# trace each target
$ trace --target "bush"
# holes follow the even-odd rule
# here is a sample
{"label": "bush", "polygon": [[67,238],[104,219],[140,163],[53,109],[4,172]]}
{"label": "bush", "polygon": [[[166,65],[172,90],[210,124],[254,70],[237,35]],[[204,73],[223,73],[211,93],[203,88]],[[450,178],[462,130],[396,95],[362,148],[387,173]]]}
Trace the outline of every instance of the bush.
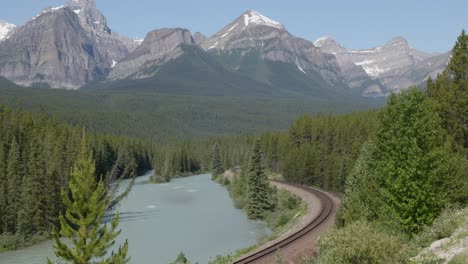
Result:
{"label": "bush", "polygon": [[319,238],[318,245],[318,258],[314,259],[312,263],[323,264],[358,263],[360,264],[389,263],[405,263],[408,258],[408,254],[406,251],[404,241],[402,237],[385,233],[372,226],[368,222],[357,221],[343,228],[334,230],[324,237]]}
{"label": "bush", "polygon": [[455,230],[463,224],[464,216],[467,215],[468,209],[461,210],[451,209],[445,209],[438,218],[434,221],[432,225],[425,227],[419,235],[415,236],[414,240],[419,247],[427,247],[433,242],[437,240],[445,238],[450,237]]}

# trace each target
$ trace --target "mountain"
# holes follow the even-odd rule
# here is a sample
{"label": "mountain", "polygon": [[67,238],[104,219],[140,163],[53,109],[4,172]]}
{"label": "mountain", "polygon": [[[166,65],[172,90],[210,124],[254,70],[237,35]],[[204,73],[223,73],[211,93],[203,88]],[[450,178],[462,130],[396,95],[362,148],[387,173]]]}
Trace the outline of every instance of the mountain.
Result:
{"label": "mountain", "polygon": [[334,56],[323,52],[308,41],[294,36],[288,32],[284,26],[278,22],[266,17],[255,11],[247,11],[220,31],[202,43],[201,46],[204,50],[221,58],[225,65],[232,70],[239,72],[254,74],[256,79],[267,83],[271,82],[271,76],[278,74],[270,72],[263,67],[264,72],[256,71],[252,73],[253,63],[266,65],[272,63],[279,63],[294,67],[296,71],[313,79],[320,79],[320,82],[328,83],[329,86],[343,86],[343,78],[341,75],[340,69]]}
{"label": "mountain", "polygon": [[96,47],[96,41],[89,38],[80,23],[78,16],[71,9],[64,7],[46,9],[40,14],[22,26],[17,28],[11,36],[0,43],[0,75],[18,84],[25,86],[43,85],[53,87],[76,88],[105,74],[109,63]]}
{"label": "mountain", "polygon": [[42,86],[58,88],[76,89],[91,81],[104,77],[116,63],[139,45],[138,41],[123,37],[111,31],[107,24],[106,19],[96,7],[94,0],[72,0],[63,6],[46,9],[24,25],[17,28],[6,39],[0,43],[0,75],[24,86]]}
{"label": "mountain", "polygon": [[[313,43],[324,52],[335,55],[345,77],[352,87],[362,87],[364,95],[377,96],[385,96],[392,92],[397,92],[405,89],[412,85],[418,85],[422,83],[430,76],[434,77],[444,69],[449,59],[450,53],[438,54],[427,53],[415,49],[410,46],[407,40],[401,37],[396,37],[384,45],[369,49],[359,50],[349,50],[344,48],[331,37],[324,37],[317,40]],[[371,79],[374,83],[370,82]]]}
{"label": "mountain", "polygon": [[6,22],[2,20],[0,20],[0,41],[1,41],[9,36],[16,27],[14,24],[11,24]]}
{"label": "mountain", "polygon": [[78,16],[80,20],[80,23],[89,37],[96,40],[98,51],[105,56],[111,65],[126,56],[131,51],[135,49],[140,43],[127,37],[121,36],[114,32],[108,27],[106,18],[96,7],[95,0],[70,0],[65,6],[73,10]]}
{"label": "mountain", "polygon": [[193,36],[194,41],[196,45],[198,45],[202,43],[203,42],[209,38],[203,34],[199,32],[196,32]]}
{"label": "mountain", "polygon": [[292,36],[281,24],[265,17],[254,11],[248,11],[213,36],[204,40],[204,36],[200,34],[191,35],[190,31],[180,28],[154,30],[147,35],[141,45],[113,67],[106,81],[88,85],[87,88],[96,87],[105,87],[110,89],[123,88],[145,89],[150,88],[159,91],[179,93],[183,90],[189,94],[214,95],[231,94],[289,96],[309,96],[328,99],[350,95],[350,90],[346,85],[334,56],[320,51],[311,42]]}
{"label": "mountain", "polygon": [[144,40],[136,49],[123,59],[118,62],[113,68],[108,77],[109,80],[126,79],[126,78],[139,79],[147,78],[157,74],[158,67],[168,62],[177,58],[183,54],[182,46],[187,46],[196,45],[189,30],[178,28],[173,29],[167,28],[152,31],[148,33]]}
{"label": "mountain", "polygon": [[[420,84],[429,76],[434,76],[446,67],[450,53],[438,54],[425,53],[412,48],[405,39],[398,37],[383,46],[365,50],[347,50],[330,37],[321,38],[313,42],[292,35],[282,24],[255,11],[247,11],[209,38],[198,32],[192,35],[189,30],[180,28],[164,28],[151,31],[143,40],[132,39],[119,35],[111,30],[105,17],[97,8],[94,0],[71,0],[63,6],[46,9],[24,25],[19,27],[0,21],[0,75],[20,85],[75,89],[82,87],[122,87],[121,82],[130,89],[142,84],[144,89],[158,85],[166,85],[180,91],[193,89],[221,93],[227,88],[226,94],[246,89],[255,93],[261,90],[270,94],[299,96],[308,95],[320,98],[334,98],[338,96],[362,96],[381,97],[415,84]],[[218,76],[224,76],[227,81],[220,81]],[[218,86],[216,91],[206,86]]]}

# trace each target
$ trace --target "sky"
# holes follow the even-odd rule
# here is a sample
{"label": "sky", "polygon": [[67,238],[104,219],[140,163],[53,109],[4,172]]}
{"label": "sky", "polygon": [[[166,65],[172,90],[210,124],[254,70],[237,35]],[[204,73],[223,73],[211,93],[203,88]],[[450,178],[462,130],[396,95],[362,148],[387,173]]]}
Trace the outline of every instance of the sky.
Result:
{"label": "sky", "polygon": [[[120,34],[135,38],[143,38],[149,31],[164,27],[183,27],[195,32],[199,31],[208,36],[213,34],[248,10],[254,10],[283,24],[289,32],[299,37],[312,41],[323,36],[331,36],[348,49],[363,49],[382,45],[396,36],[404,36],[414,48],[430,52],[444,52],[450,50],[462,29],[468,30],[468,0],[196,0],[96,0],[97,6],[106,17],[110,28]],[[63,5],[68,0],[0,0],[0,19],[20,26],[47,7]]]}

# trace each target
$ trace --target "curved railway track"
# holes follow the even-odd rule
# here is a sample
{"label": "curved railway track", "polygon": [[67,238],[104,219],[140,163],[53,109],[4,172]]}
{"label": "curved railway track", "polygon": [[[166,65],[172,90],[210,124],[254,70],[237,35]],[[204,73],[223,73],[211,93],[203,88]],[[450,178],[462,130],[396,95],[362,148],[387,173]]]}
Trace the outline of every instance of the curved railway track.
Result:
{"label": "curved railway track", "polygon": [[234,264],[243,264],[252,263],[255,261],[259,260],[268,255],[276,253],[278,249],[280,249],[294,242],[305,235],[312,231],[321,225],[330,215],[332,211],[334,205],[332,200],[329,195],[322,191],[318,189],[301,185],[295,184],[287,184],[301,189],[302,189],[317,196],[320,201],[322,205],[321,211],[319,215],[304,227],[286,238],[278,242],[263,249],[246,256],[242,257],[234,262]]}

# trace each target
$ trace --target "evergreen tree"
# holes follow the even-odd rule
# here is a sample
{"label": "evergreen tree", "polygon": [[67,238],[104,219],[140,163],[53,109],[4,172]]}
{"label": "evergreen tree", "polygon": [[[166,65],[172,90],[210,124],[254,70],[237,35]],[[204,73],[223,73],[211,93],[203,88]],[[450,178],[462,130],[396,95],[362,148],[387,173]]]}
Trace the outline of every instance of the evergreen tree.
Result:
{"label": "evergreen tree", "polygon": [[216,143],[213,148],[212,163],[212,178],[215,179],[219,176],[218,175],[222,174],[224,170],[223,171],[223,166],[221,160],[219,145]]}
{"label": "evergreen tree", "polygon": [[169,264],[188,264],[190,263],[186,257],[183,252],[180,252],[175,261],[174,261]]}
{"label": "evergreen tree", "polygon": [[456,150],[463,154],[466,160],[468,153],[468,74],[468,37],[463,30],[452,51],[452,55],[447,67],[441,75],[434,82],[430,78],[427,83],[427,91],[429,96],[434,102],[435,108],[442,120],[442,127],[454,138]]}
{"label": "evergreen tree", "polygon": [[7,205],[7,197],[8,199],[7,190],[7,184],[6,165],[5,150],[4,143],[0,141],[0,234],[6,231],[6,227]]}
{"label": "evergreen tree", "polygon": [[264,171],[262,160],[262,153],[259,140],[257,140],[254,145],[247,173],[248,185],[248,198],[246,211],[250,219],[262,219],[267,211],[273,209],[274,203],[272,195],[272,191],[269,185],[268,179]]}
{"label": "evergreen tree", "polygon": [[[115,238],[122,232],[116,230],[119,222],[119,217],[118,212],[110,223],[110,228],[106,225],[101,225],[106,209],[110,202],[104,185],[102,180],[97,182],[95,172],[95,164],[91,154],[87,148],[87,144],[83,135],[80,152],[71,172],[69,183],[69,192],[63,192],[62,196],[65,210],[59,217],[61,229],[60,232],[54,232],[54,246],[57,257],[69,262],[76,264],[87,264],[96,259],[105,258],[98,263],[126,263],[130,260],[127,256],[128,244],[126,241],[122,248],[121,246],[116,253],[112,252],[111,256],[104,258],[107,251],[115,242]],[[68,243],[63,238],[67,239]]]}
{"label": "evergreen tree", "polygon": [[371,221],[377,219],[377,212],[380,207],[381,197],[379,191],[380,187],[375,175],[375,161],[374,156],[376,151],[374,144],[370,142],[366,142],[362,147],[360,156],[359,156],[351,173],[346,179],[344,195],[342,202],[337,214],[337,222],[339,226],[345,226],[356,220],[363,220]]}
{"label": "evergreen tree", "polygon": [[17,222],[17,228],[18,232],[27,236],[37,232],[45,230],[44,213],[44,204],[42,200],[44,196],[42,195],[44,187],[44,183],[42,180],[44,176],[42,165],[40,161],[40,152],[38,139],[33,139],[31,143],[27,165],[27,174],[23,177],[21,187],[19,200]]}
{"label": "evergreen tree", "polygon": [[7,179],[7,191],[8,195],[7,204],[6,211],[7,209],[6,222],[6,231],[8,232],[15,233],[17,224],[16,218],[18,202],[19,192],[19,186],[21,186],[21,176],[20,172],[21,168],[20,157],[20,148],[15,137],[11,141],[7,161],[7,169],[6,173]]}

